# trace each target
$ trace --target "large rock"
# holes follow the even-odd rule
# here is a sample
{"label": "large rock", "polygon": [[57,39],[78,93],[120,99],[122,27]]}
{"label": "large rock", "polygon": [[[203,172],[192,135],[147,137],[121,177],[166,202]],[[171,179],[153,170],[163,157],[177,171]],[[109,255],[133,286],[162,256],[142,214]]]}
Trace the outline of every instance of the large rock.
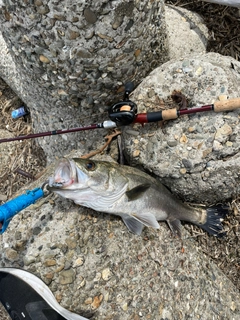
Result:
{"label": "large rock", "polygon": [[193,54],[202,53],[206,53],[206,49],[207,43],[209,37],[207,28],[202,18],[196,13],[180,7],[167,5],[165,9],[166,22],[168,38],[169,42],[169,59],[176,59]]}
{"label": "large rock", "polygon": [[[138,83],[153,69],[168,59],[167,41],[163,0],[152,1],[148,0],[111,1],[101,0],[92,2],[91,5],[82,0],[66,2],[58,1],[37,0],[32,2],[4,1],[0,2],[0,23],[2,33],[15,64],[15,70],[0,69],[0,75],[15,91],[31,110],[35,131],[46,131],[88,124],[93,113],[97,113],[99,118],[109,104],[123,96],[123,84],[131,79],[135,79]],[[82,135],[75,134],[75,140],[67,137],[43,138],[39,141],[51,160],[56,154],[61,155],[75,148],[80,148]],[[19,86],[13,76],[17,69]],[[4,51],[3,57],[8,53]],[[85,117],[89,118],[84,122]]]}
{"label": "large rock", "polygon": [[[159,230],[144,228],[142,235],[138,236],[129,233],[125,225],[119,218],[99,213],[95,213],[91,210],[75,205],[69,201],[56,196],[51,195],[14,217],[5,233],[0,236],[0,265],[16,267],[31,271],[45,281],[61,305],[64,307],[88,317],[89,313],[93,313],[93,319],[99,320],[114,319],[187,319],[214,319],[218,317],[222,319],[238,319],[240,315],[239,292],[234,286],[210,259],[204,255],[187,232],[183,231],[184,253],[181,249],[181,242],[177,239],[172,238],[169,229],[162,222]],[[30,185],[30,189],[41,185],[53,172],[53,168],[49,167],[41,179]]]}
{"label": "large rock", "polygon": [[[186,201],[215,203],[221,201],[225,201],[240,193],[240,115],[240,108],[232,112],[224,113],[210,112],[184,116],[166,123],[162,127],[157,124],[148,124],[143,127],[135,124],[133,128],[125,128],[124,133],[125,148],[131,165],[141,165],[159,177],[164,184]],[[240,96],[240,63],[232,58],[213,53],[191,57],[175,61],[171,61],[154,70],[135,90],[131,98],[138,106],[138,112],[155,111],[172,105],[171,94],[174,90],[180,90],[188,98],[190,107],[197,107],[215,102],[219,96],[225,96],[229,98],[235,98]]]}

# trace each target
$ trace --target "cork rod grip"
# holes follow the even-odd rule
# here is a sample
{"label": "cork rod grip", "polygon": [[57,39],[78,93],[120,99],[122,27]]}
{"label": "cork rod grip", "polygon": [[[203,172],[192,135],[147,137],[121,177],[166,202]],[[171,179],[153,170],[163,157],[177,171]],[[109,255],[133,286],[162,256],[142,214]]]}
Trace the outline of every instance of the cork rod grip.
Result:
{"label": "cork rod grip", "polygon": [[214,103],[214,111],[217,112],[221,112],[234,110],[240,108],[240,98],[232,98],[234,99],[230,99],[223,101],[218,101]]}
{"label": "cork rod grip", "polygon": [[173,109],[163,110],[162,113],[162,120],[166,120],[177,119],[178,117],[177,109],[175,108]]}

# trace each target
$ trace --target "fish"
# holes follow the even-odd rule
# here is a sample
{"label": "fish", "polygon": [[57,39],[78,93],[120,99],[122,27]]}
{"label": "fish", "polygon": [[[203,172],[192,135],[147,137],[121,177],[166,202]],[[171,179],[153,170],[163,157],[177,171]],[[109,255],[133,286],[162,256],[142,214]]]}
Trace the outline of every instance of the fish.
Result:
{"label": "fish", "polygon": [[104,161],[96,161],[91,159],[75,158],[62,158],[57,162],[53,176],[48,179],[48,189],[64,198],[69,199],[82,206],[90,208],[96,211],[110,214],[120,216],[130,232],[140,236],[144,226],[151,227],[155,229],[159,229],[159,225],[158,221],[166,221],[174,235],[181,237],[181,221],[189,222],[198,226],[205,230],[210,234],[216,236],[223,236],[224,234],[222,223],[228,211],[228,207],[223,205],[219,205],[206,208],[191,206],[183,202],[176,197],[157,179],[137,168],[112,162]]}

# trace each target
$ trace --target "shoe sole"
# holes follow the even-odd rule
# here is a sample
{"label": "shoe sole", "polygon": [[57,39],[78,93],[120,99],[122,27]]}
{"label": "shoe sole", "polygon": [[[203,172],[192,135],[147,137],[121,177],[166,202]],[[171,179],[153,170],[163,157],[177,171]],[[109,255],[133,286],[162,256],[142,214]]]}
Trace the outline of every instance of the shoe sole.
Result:
{"label": "shoe sole", "polygon": [[24,319],[25,320],[34,320],[38,319],[47,320],[88,320],[88,319],[77,314],[73,313],[59,305],[50,289],[48,287],[41,279],[29,272],[15,268],[0,268],[0,300],[12,318],[18,320]]}

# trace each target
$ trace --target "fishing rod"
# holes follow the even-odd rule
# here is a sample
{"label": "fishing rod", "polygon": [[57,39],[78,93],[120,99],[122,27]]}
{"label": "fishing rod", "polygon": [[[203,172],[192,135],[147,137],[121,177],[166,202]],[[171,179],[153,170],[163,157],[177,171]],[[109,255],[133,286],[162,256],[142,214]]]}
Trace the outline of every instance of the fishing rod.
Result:
{"label": "fishing rod", "polygon": [[152,122],[156,122],[164,120],[173,120],[183,115],[192,114],[203,112],[212,111],[217,112],[232,111],[236,109],[240,108],[240,98],[236,98],[220,101],[215,102],[215,103],[189,109],[185,109],[179,110],[177,108],[173,108],[165,110],[153,112],[141,113],[137,114],[137,105],[129,99],[129,94],[133,91],[134,87],[133,82],[128,82],[125,86],[125,90],[123,99],[124,100],[116,103],[108,109],[108,115],[110,119],[102,122],[103,123],[97,123],[87,126],[65,129],[49,131],[10,138],[0,139],[0,143],[21,140],[29,139],[48,136],[62,134],[71,133],[81,131],[92,130],[102,128],[109,129],[132,124],[137,123],[143,124]]}
{"label": "fishing rod", "polygon": [[140,123],[144,124],[144,123],[160,121],[165,120],[173,120],[183,115],[189,114],[193,114],[201,112],[212,111],[217,112],[232,111],[236,109],[240,108],[240,98],[234,98],[232,99],[225,100],[221,101],[218,101],[213,104],[206,105],[199,107],[188,109],[177,110],[177,108],[174,108],[161,111],[145,113],[137,114],[134,123]]}

